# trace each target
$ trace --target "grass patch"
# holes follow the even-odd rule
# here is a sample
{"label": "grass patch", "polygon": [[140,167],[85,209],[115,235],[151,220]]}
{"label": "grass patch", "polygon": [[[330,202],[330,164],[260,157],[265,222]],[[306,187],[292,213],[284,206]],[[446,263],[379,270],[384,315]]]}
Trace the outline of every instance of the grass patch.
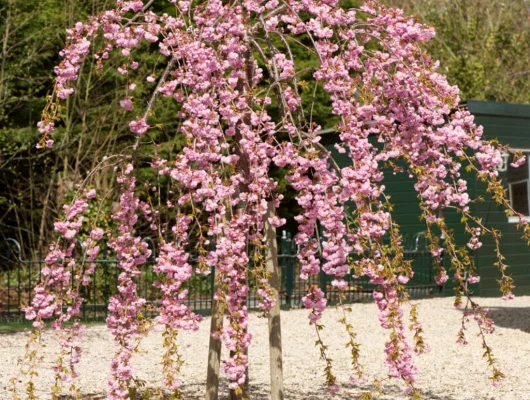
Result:
{"label": "grass patch", "polygon": [[28,321],[18,321],[14,322],[1,322],[0,325],[0,332],[6,332],[15,331],[28,330],[32,328],[32,323]]}
{"label": "grass patch", "polygon": [[[8,322],[2,321],[4,322],[0,322],[0,333],[6,333],[23,331],[32,329],[32,321],[18,321]],[[100,326],[105,324],[105,321],[82,321],[83,324],[87,326]],[[50,323],[46,324],[46,329],[50,328]],[[73,323],[69,322],[63,325],[68,326]]]}

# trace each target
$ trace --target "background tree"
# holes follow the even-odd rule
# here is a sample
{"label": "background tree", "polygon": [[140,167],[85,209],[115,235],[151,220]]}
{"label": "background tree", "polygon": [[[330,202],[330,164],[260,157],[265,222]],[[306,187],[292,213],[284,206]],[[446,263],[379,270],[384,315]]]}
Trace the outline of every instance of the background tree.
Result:
{"label": "background tree", "polygon": [[[35,257],[53,238],[53,223],[61,212],[62,203],[71,199],[77,182],[88,174],[105,154],[115,153],[132,144],[135,138],[126,127],[126,111],[120,103],[126,94],[139,100],[146,95],[144,83],[139,82],[133,92],[127,85],[127,81],[117,71],[100,73],[94,60],[89,60],[81,66],[81,78],[76,82],[74,94],[61,107],[62,120],[55,133],[56,147],[53,151],[37,151],[35,144],[39,134],[36,128],[42,109],[53,89],[53,69],[60,61],[59,51],[64,47],[67,28],[92,14],[97,14],[109,6],[111,2],[104,0],[70,1],[48,0],[40,2],[10,0],[1,3],[0,29],[2,33],[2,55],[0,63],[0,230],[2,238],[14,237],[22,244],[23,257]],[[164,122],[159,131],[162,153],[178,151],[180,144],[173,134],[174,122],[163,116],[168,107],[158,103],[153,110],[159,120]],[[95,187],[105,192],[115,179],[113,168],[99,175]],[[148,59],[148,46],[144,46],[146,62],[141,67],[144,74],[153,74],[158,71],[157,58]],[[117,199],[110,198],[105,208],[109,212]],[[111,57],[106,63],[112,64],[118,61]]]}
{"label": "background tree", "polygon": [[427,46],[429,52],[435,60],[440,60],[442,70],[450,82],[459,86],[462,100],[470,99],[519,103],[530,103],[530,71],[529,67],[530,41],[530,1],[524,0],[387,0],[386,4],[404,9],[407,14],[414,15],[420,20],[436,27],[436,36]]}

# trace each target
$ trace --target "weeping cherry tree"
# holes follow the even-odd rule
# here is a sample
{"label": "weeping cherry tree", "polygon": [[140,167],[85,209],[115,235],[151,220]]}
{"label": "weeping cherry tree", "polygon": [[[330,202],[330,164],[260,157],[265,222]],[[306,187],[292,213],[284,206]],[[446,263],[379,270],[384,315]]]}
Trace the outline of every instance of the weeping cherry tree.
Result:
{"label": "weeping cherry tree", "polygon": [[[248,331],[249,274],[255,279],[260,309],[266,313],[278,302],[265,265],[266,226],[279,227],[287,222],[276,213],[284,199],[273,171],[282,170],[298,204],[296,241],[302,281],[325,271],[339,294],[340,320],[348,336],[352,360],[351,383],[365,380],[359,359],[360,347],[344,301],[347,274],[366,278],[378,288],[373,291],[381,328],[389,332],[384,354],[389,377],[400,380],[405,391],[413,391],[417,373],[415,356],[428,350],[414,304],[410,316],[413,341],[407,339],[403,305],[408,302],[407,283],[415,274],[410,261],[405,261],[402,235],[392,216],[392,204],[385,188],[383,169],[390,167],[414,180],[418,203],[439,285],[454,277],[457,307],[466,307],[462,323],[472,319],[478,324],[494,386],[503,379],[484,337],[494,328],[484,309],[471,299],[467,285],[480,279],[469,251],[480,248],[482,235],[491,235],[497,248],[500,289],[505,299],[513,298],[513,284],[499,249],[500,234],[471,213],[464,170],[485,182],[493,200],[507,208],[508,215],[518,215],[511,209],[496,169],[501,162],[502,145],[482,138],[483,131],[467,110],[459,107],[458,88],[450,85],[421,46],[435,35],[434,30],[372,0],[357,9],[345,9],[338,0],[167,0],[133,1],[117,0],[115,8],[93,16],[69,30],[62,61],[55,69],[56,83],[39,125],[42,148],[53,147],[54,125],[60,123],[62,107],[75,89],[82,67],[89,58],[96,61],[101,73],[117,72],[123,84],[121,106],[130,117],[131,147],[119,154],[108,154],[78,186],[75,197],[55,224],[58,240],[52,244],[33,301],[24,310],[35,327],[25,360],[28,397],[35,394],[31,371],[37,370],[39,337],[47,321],[58,333],[61,350],[54,368],[56,378],[52,392],[57,396],[65,389],[80,399],[82,390],[75,384],[76,366],[80,358],[82,287],[90,282],[104,242],[115,253],[119,275],[116,294],[111,298],[106,322],[117,346],[110,367],[108,399],[128,399],[135,381],[131,356],[143,336],[155,325],[164,327],[163,381],[166,389],[178,397],[181,360],[176,339],[179,331],[197,329],[202,318],[186,305],[186,284],[194,272],[207,274],[215,267],[217,311],[225,320],[211,332],[229,350],[221,365],[236,396],[244,392],[251,336]],[[136,286],[140,270],[152,253],[137,233],[138,226],[147,226],[158,236],[154,269],[160,294],[153,319],[145,318],[147,303]],[[311,286],[303,301],[315,330],[328,390],[339,390],[320,320],[326,306],[325,293]],[[157,149],[156,104],[169,102],[174,110],[174,135],[183,139],[183,149],[167,160]],[[348,155],[349,165],[340,168],[320,141],[323,128],[314,118],[314,109],[324,97],[337,135],[336,151]],[[113,211],[111,228],[99,226],[86,212],[90,204],[99,204],[114,196],[120,201]],[[119,172],[114,191],[100,194],[91,185],[92,177],[111,166]],[[458,245],[443,216],[448,209],[460,213],[468,247]],[[316,61],[310,71],[314,84],[312,94],[299,77],[306,72],[296,55],[307,53]],[[138,76],[139,66],[150,52],[157,59],[153,74]],[[137,100],[134,93],[139,83],[150,85],[151,97]],[[137,173],[148,158],[152,179]],[[123,57],[121,66],[106,63],[111,54]],[[78,239],[84,244],[82,256],[74,251]],[[450,260],[451,271],[445,270],[442,255]],[[464,329],[460,330],[459,341],[465,342]],[[514,164],[521,164],[525,158],[517,157]],[[530,233],[520,218],[526,237]]]}

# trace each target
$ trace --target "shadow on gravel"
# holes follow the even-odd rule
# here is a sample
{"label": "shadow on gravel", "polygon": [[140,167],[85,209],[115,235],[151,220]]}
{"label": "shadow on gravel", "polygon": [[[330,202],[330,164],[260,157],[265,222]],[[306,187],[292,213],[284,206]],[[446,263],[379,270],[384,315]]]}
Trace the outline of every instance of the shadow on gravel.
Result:
{"label": "shadow on gravel", "polygon": [[[374,400],[381,399],[392,399],[403,396],[403,393],[398,385],[383,385],[383,391],[380,395],[375,392],[375,388],[371,385],[366,385],[361,388],[346,384],[339,393],[334,394],[327,392],[322,388],[313,388],[293,390],[286,388],[284,394],[286,400],[294,399],[299,400],[348,400],[357,399],[361,393],[371,391],[374,396]],[[182,390],[182,400],[200,400],[204,399],[204,385],[194,384],[196,385],[183,385]],[[262,385],[250,384],[250,400],[266,400],[270,399],[270,393],[268,385]],[[431,391],[422,391],[422,398],[426,400],[455,400],[456,398],[450,395],[435,393]],[[83,400],[102,400],[106,399],[106,394],[87,394],[83,396]],[[228,391],[226,385],[221,385],[219,400],[229,400]],[[135,400],[139,400],[150,399],[150,396],[145,394],[138,394]],[[59,400],[73,400],[72,396],[59,396]],[[170,400],[169,394],[162,399],[156,395],[156,400]]]}
{"label": "shadow on gravel", "polygon": [[[383,385],[383,392],[379,396],[375,391],[375,387],[371,385],[366,385],[362,387],[354,386],[350,384],[345,384],[339,393],[334,394],[327,392],[321,387],[303,389],[301,388],[295,389],[285,388],[284,395],[286,400],[349,400],[358,399],[361,394],[367,392],[371,392],[374,396],[374,400],[380,399],[384,399],[388,400],[404,396],[401,388],[397,385]],[[250,386],[250,400],[270,400],[270,395],[269,386],[252,384]],[[421,396],[425,400],[456,400],[456,398],[449,395],[424,391]],[[185,392],[183,398],[187,400],[199,400],[204,398],[204,394],[190,395]],[[219,396],[219,400],[230,400],[225,391],[221,391],[221,395]]]}
{"label": "shadow on gravel", "polygon": [[[364,386],[361,391],[355,386],[346,384],[342,386],[347,390],[350,389],[350,392],[343,397],[340,396],[340,393],[334,397],[330,397],[330,399],[351,400],[351,392],[356,391],[353,394],[358,396],[360,393],[370,391],[373,395],[375,400],[380,398],[387,399],[392,399],[399,396],[400,397],[405,396],[400,386],[396,385],[388,384],[383,385],[382,389],[382,393],[378,395],[374,386],[370,385]],[[433,393],[432,391],[421,391],[421,398],[425,400],[455,400],[456,398],[450,395],[437,393]],[[310,398],[312,400],[322,399],[318,396]],[[488,400],[487,398],[482,400]]]}
{"label": "shadow on gravel", "polygon": [[494,307],[489,309],[488,316],[493,319],[495,325],[502,327],[513,329],[518,329],[524,331],[522,332],[530,333],[530,308]]}

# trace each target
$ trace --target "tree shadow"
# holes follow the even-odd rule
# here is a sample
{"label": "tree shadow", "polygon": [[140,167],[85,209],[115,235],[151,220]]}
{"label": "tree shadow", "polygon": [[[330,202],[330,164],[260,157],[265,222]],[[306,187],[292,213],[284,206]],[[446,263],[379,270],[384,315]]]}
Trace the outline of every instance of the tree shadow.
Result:
{"label": "tree shadow", "polygon": [[[308,387],[291,388],[289,387],[284,387],[284,399],[291,399],[318,400],[350,400],[354,398],[358,398],[362,393],[370,392],[374,395],[374,399],[379,398],[375,386],[371,385],[355,386],[351,384],[344,384],[338,393],[332,393],[328,392],[321,386],[313,387],[309,387],[310,383],[306,383]],[[269,400],[271,396],[269,385],[251,384],[250,385],[250,399],[255,400]],[[383,384],[381,394],[387,398],[394,398],[405,395],[400,386],[393,384]],[[422,391],[422,398],[432,400],[456,400],[456,398],[450,395],[438,393],[431,391]],[[200,386],[201,394],[189,395],[188,391],[184,389],[184,398],[188,400],[198,400],[204,398],[204,388],[199,384],[194,386]],[[219,400],[229,400],[228,391],[224,388],[220,389]]]}
{"label": "tree shadow", "polygon": [[493,320],[496,326],[512,329],[517,329],[530,334],[530,307],[519,308],[513,307],[490,307],[487,315]]}
{"label": "tree shadow", "polygon": [[[363,393],[368,392],[373,392],[375,400],[379,397],[376,392],[376,388],[372,385],[355,386],[350,384],[344,384],[342,390],[337,393],[329,393],[322,387],[292,388],[286,387],[284,391],[285,399],[324,400],[350,400],[359,396]],[[188,400],[200,400],[204,399],[205,387],[203,384],[182,385],[182,398]],[[271,398],[270,389],[269,385],[251,384],[250,385],[250,399],[255,400],[267,400]],[[391,398],[404,395],[399,385],[388,384],[383,384],[381,395]],[[432,400],[456,400],[456,398],[445,394],[434,393],[431,391],[422,391],[422,398]],[[229,393],[226,382],[222,382],[220,386],[218,400],[229,400]],[[87,394],[82,397],[85,400],[101,400],[106,399],[106,395],[102,393],[96,394]],[[135,400],[143,400],[148,393],[149,389],[144,394],[139,392]],[[59,400],[71,400],[74,398],[68,395],[59,396]],[[162,399],[157,396],[156,398],[162,400],[170,400],[170,395],[168,392]]]}

